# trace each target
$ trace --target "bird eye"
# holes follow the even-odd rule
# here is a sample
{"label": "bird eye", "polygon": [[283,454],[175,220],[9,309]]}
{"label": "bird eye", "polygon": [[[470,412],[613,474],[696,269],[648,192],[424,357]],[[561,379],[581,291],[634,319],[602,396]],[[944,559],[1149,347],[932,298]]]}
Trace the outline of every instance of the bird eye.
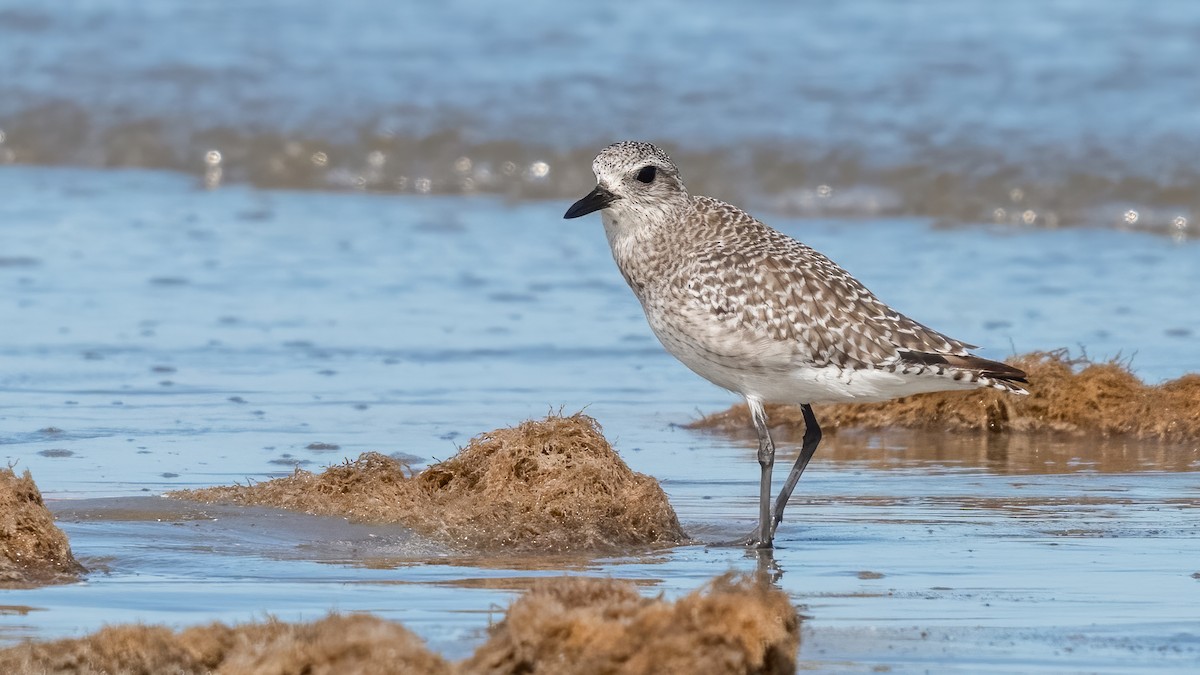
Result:
{"label": "bird eye", "polygon": [[649,165],[640,169],[636,176],[637,180],[643,183],[649,184],[655,179],[657,172],[657,167]]}

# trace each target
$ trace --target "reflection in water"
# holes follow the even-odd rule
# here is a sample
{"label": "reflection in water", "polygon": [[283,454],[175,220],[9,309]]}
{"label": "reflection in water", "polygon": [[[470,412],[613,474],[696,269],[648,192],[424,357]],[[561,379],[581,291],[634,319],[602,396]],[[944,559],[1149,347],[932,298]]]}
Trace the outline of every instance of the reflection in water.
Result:
{"label": "reflection in water", "polygon": [[746,555],[747,559],[753,557],[756,561],[756,578],[759,583],[778,585],[783,576],[784,571],[775,558],[773,549],[747,549]]}
{"label": "reflection in water", "polygon": [[[948,469],[979,469],[1000,474],[1053,474],[1083,472],[1124,473],[1148,471],[1200,471],[1200,448],[1121,438],[1086,437],[1014,434],[951,434],[916,430],[868,431],[850,430],[828,435],[817,456],[817,460],[862,464],[870,468],[883,470],[942,467]],[[794,455],[799,448],[799,439],[783,433],[779,438],[781,456]]]}

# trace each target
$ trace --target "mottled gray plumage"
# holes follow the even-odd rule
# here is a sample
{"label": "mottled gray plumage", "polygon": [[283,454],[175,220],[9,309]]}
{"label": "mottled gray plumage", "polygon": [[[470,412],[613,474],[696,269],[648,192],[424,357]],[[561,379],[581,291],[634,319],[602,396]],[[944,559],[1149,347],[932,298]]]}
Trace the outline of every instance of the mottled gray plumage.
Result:
{"label": "mottled gray plumage", "polygon": [[[620,142],[603,149],[592,165],[598,181],[596,189],[566,212],[573,218],[599,209],[615,261],[642,305],[651,328],[669,352],[701,376],[746,398],[760,433],[760,460],[771,445],[761,405],[772,402],[803,404],[854,401],[875,401],[931,391],[988,387],[1024,394],[1025,374],[1016,368],[970,354],[972,345],[950,338],[888,307],[848,273],[819,252],[771,228],[737,208],[713,198],[689,195],[673,162],[662,150],[648,143]],[[763,529],[758,544],[770,545],[770,533]],[[776,503],[776,523],[784,503]]]}

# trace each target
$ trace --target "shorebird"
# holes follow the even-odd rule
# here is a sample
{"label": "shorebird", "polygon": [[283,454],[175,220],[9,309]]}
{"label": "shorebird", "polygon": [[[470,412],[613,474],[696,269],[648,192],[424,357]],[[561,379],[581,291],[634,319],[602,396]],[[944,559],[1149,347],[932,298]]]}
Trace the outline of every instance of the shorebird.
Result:
{"label": "shorebird", "polygon": [[[756,532],[738,543],[769,549],[791,494],[822,438],[811,404],[878,401],[929,392],[989,387],[1025,395],[1026,374],[1017,368],[970,354],[975,346],[950,338],[901,314],[876,298],[865,286],[823,254],[770,227],[736,207],[713,198],[688,194],[676,165],[660,148],[648,143],[627,141],[606,146],[592,162],[598,185],[566,211],[564,218],[573,219],[599,210],[616,265],[643,307],[650,328],[668,351],[698,375],[745,398],[757,436],[760,469],[759,522]],[[767,403],[800,404],[806,426],[801,451],[771,509],[771,485],[775,451],[764,407]]]}

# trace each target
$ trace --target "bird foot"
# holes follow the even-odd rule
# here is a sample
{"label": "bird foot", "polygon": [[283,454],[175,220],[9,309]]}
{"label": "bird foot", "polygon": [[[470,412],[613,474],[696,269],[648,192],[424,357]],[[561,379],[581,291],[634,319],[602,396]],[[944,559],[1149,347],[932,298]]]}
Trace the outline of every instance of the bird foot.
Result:
{"label": "bird foot", "polygon": [[710,543],[708,547],[729,548],[771,549],[773,546],[772,541],[762,542],[757,531],[744,537],[726,541]]}

